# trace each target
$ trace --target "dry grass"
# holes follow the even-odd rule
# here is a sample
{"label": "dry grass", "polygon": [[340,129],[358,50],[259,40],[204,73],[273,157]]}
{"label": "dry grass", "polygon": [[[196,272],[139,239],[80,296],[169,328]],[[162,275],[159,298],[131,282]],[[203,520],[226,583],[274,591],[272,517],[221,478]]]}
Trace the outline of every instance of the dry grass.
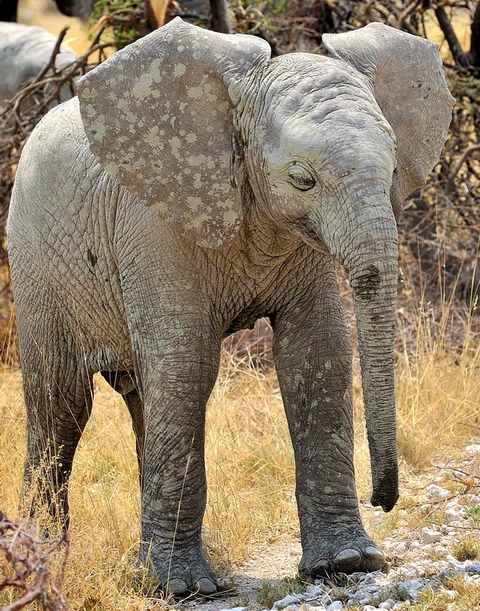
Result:
{"label": "dry grass", "polygon": [[[209,405],[207,424],[207,465],[209,497],[205,523],[205,539],[207,554],[215,569],[227,584],[233,584],[240,567],[261,551],[288,544],[298,547],[298,526],[294,496],[293,456],[276,377],[273,371],[259,372],[246,360],[240,363],[224,352],[220,376]],[[142,576],[134,566],[139,533],[139,493],[133,434],[127,412],[120,397],[113,392],[101,378],[96,378],[94,411],[78,451],[71,482],[71,502],[72,518],[71,546],[63,590],[72,609],[91,610],[145,609],[151,602],[142,597]],[[458,454],[479,431],[480,375],[477,350],[468,348],[454,357],[445,353],[444,347],[424,336],[428,331],[420,326],[414,359],[406,347],[398,356],[397,371],[398,413],[403,495],[399,509],[382,517],[366,504],[370,493],[369,460],[360,402],[359,381],[355,380],[356,460],[358,491],[367,528],[378,540],[389,535],[396,526],[400,510],[412,512],[410,524],[423,522],[409,491],[411,478],[430,467],[434,458]],[[12,520],[17,514],[25,440],[25,425],[19,371],[6,369],[0,375],[0,506]],[[0,605],[9,604],[9,599],[0,598]],[[286,575],[270,574],[273,579]]]}

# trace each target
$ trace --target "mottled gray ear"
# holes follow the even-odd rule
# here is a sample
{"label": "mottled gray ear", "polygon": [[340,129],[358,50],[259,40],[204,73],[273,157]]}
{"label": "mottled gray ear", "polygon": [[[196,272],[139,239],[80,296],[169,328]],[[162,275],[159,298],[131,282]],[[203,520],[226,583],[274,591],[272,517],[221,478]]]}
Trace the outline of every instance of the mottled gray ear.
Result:
{"label": "mottled gray ear", "polygon": [[347,61],[372,80],[376,99],[385,117],[393,128],[397,138],[397,166],[391,190],[391,199],[396,216],[401,212],[404,199],[416,189],[424,185],[427,176],[437,162],[446,139],[455,101],[448,89],[437,44],[379,23],[372,23],[358,30],[342,34],[325,34],[322,39],[326,47],[334,57]]}
{"label": "mottled gray ear", "polygon": [[270,46],[254,36],[219,34],[187,24],[178,18],[163,27],[116,53],[80,80],[78,90],[82,120],[92,151],[104,169],[167,221],[172,229],[194,239],[203,246],[218,248],[232,240],[236,235],[241,217],[241,195],[232,175],[233,104],[228,94],[228,86],[241,78],[257,64],[270,59]]}

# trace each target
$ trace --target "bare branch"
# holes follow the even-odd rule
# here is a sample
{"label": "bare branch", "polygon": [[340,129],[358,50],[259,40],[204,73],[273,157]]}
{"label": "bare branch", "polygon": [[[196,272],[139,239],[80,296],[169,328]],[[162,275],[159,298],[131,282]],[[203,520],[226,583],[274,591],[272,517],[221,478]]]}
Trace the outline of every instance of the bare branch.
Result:
{"label": "bare branch", "polygon": [[457,176],[461,168],[467,159],[475,152],[480,150],[480,144],[470,146],[465,150],[460,159],[450,173],[448,177],[446,185],[444,191],[446,196],[452,189],[455,177]]}

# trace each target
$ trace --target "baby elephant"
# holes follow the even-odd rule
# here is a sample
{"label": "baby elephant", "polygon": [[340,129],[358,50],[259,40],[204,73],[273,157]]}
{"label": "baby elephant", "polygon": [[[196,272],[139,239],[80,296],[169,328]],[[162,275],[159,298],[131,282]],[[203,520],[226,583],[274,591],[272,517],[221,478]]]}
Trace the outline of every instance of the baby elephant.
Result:
{"label": "baby elephant", "polygon": [[51,110],[26,143],[19,165],[8,222],[8,236],[28,421],[27,485],[34,476],[38,494],[68,527],[67,486],[75,451],[92,409],[92,374],[100,371],[124,397],[133,419],[141,475],[142,519],[140,559],[163,586],[180,595],[193,591],[211,595],[220,587],[202,552],[201,529],[206,500],[204,457],[205,407],[218,373],[221,339],[267,315],[274,330],[274,357],[295,454],[297,499],[303,551],[299,572],[308,576],[379,569],[385,558],[361,525],[355,485],[353,459],[351,340],[336,282],[334,259],[346,265],[354,295],[373,483],[372,504],[390,512],[398,496],[394,385],[394,328],[397,285],[397,231],[395,219],[405,197],[421,185],[439,157],[450,123],[453,100],[447,87],[436,44],[377,23],[345,34],[323,36],[329,56],[295,53],[271,59],[269,45],[255,36],[218,34],[175,20],[109,58],[79,81],[78,96]]}
{"label": "baby elephant", "polygon": [[[57,38],[42,28],[8,22],[0,22],[0,108],[17,93],[26,82],[39,74],[50,61],[57,42]],[[66,45],[62,45],[60,51],[55,58],[55,68],[61,69],[71,64],[77,59],[77,55]],[[64,88],[61,93],[62,101],[71,97],[70,89]]]}

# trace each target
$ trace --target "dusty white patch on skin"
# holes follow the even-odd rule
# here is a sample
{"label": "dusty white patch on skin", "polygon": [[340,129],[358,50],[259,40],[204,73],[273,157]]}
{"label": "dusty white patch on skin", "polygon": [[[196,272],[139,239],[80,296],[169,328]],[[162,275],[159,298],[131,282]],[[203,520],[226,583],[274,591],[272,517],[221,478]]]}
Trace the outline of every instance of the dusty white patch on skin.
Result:
{"label": "dusty white patch on skin", "polygon": [[115,177],[118,173],[119,169],[118,165],[113,162],[110,162],[109,164],[105,166],[105,170],[110,174]]}
{"label": "dusty white patch on skin", "polygon": [[297,373],[294,378],[294,379],[295,386],[297,386],[304,383],[305,382],[305,378],[301,374]]}
{"label": "dusty white patch on skin", "polygon": [[159,137],[159,127],[156,125],[147,130],[145,136],[146,142],[152,146],[154,146],[158,143]]}
{"label": "dusty white patch on skin", "polygon": [[152,60],[148,67],[148,70],[141,74],[132,88],[132,93],[138,100],[143,101],[155,92],[152,88],[154,84],[157,85],[162,81],[162,77],[160,67],[162,60],[158,58],[153,60]]}
{"label": "dusty white patch on skin", "polygon": [[233,202],[229,202],[229,208],[223,215],[223,220],[226,225],[230,225],[234,224],[237,218],[237,214],[233,208]]}
{"label": "dusty white patch on skin", "polygon": [[173,73],[175,77],[179,77],[184,75],[186,71],[186,67],[185,64],[180,63],[175,66]]}
{"label": "dusty white patch on skin", "polygon": [[197,212],[201,208],[202,204],[202,202],[201,198],[192,196],[188,198],[188,204],[190,208],[193,212]]}
{"label": "dusty white patch on skin", "polygon": [[204,91],[203,87],[199,86],[194,87],[190,88],[187,90],[187,94],[189,98],[197,99],[201,99],[204,95]]}
{"label": "dusty white patch on skin", "polygon": [[170,151],[174,158],[181,162],[185,161],[184,160],[180,153],[181,152],[182,144],[181,140],[177,137],[175,136],[169,140],[169,142],[171,149]]}
{"label": "dusty white patch on skin", "polygon": [[215,167],[215,163],[213,159],[202,154],[198,156],[191,156],[186,158],[186,162],[189,166],[194,167],[204,167],[210,170]]}

